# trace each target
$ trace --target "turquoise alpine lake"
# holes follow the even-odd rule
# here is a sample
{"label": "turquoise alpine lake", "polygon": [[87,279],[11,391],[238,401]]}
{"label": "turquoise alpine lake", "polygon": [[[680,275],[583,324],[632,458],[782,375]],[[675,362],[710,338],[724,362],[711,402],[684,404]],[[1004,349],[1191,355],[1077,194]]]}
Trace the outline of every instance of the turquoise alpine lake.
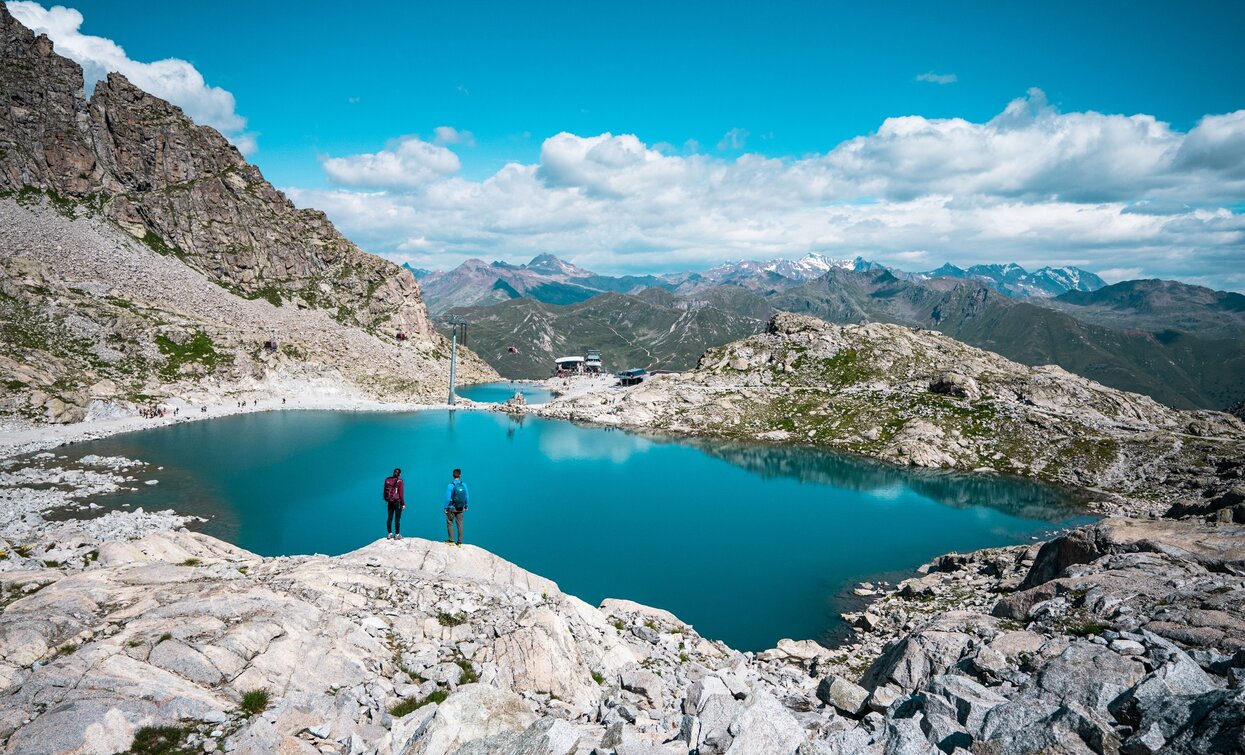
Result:
{"label": "turquoise alpine lake", "polygon": [[811,449],[672,438],[494,412],[429,410],[403,413],[308,411],[276,411],[191,422],[62,447],[58,453],[120,455],[148,462],[136,490],[93,499],[107,510],[125,504],[207,517],[196,529],[263,555],[342,554],[385,536],[384,477],[402,467],[407,507],[402,519],[402,535],[445,539],[444,494],[453,467],[461,467],[471,498],[465,518],[466,540],[558,583],[562,589],[595,605],[611,596],[668,609],[707,636],[746,650],[764,649],[784,637],[826,640],[847,630],[838,613],[857,606],[850,589],[860,580],[907,577],[919,565],[942,553],[1029,542],[1031,537],[1090,520],[1067,493],[1019,479],[913,471]]}
{"label": "turquoise alpine lake", "polygon": [[509,400],[518,392],[522,393],[527,404],[546,403],[554,397],[551,391],[537,384],[522,381],[512,382],[496,382],[468,385],[459,387],[456,392],[458,396],[482,403],[503,403]]}

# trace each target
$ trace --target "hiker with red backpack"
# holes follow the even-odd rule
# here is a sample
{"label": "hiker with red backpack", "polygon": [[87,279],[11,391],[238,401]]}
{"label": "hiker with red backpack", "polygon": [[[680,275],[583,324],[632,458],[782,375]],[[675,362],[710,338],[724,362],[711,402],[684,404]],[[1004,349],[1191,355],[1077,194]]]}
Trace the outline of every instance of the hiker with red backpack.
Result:
{"label": "hiker with red backpack", "polygon": [[392,475],[384,480],[383,497],[386,503],[388,512],[386,521],[387,539],[400,540],[400,521],[402,512],[405,508],[404,495],[404,484],[400,477],[401,469],[395,468]]}

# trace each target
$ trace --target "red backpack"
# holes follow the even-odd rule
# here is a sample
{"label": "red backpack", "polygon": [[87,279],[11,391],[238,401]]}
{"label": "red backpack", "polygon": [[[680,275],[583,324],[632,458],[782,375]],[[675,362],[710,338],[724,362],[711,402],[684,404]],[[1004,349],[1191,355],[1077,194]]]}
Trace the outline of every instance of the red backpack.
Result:
{"label": "red backpack", "polygon": [[399,488],[400,479],[392,476],[385,480],[384,484],[383,497],[386,502],[392,503],[396,503],[400,501]]}

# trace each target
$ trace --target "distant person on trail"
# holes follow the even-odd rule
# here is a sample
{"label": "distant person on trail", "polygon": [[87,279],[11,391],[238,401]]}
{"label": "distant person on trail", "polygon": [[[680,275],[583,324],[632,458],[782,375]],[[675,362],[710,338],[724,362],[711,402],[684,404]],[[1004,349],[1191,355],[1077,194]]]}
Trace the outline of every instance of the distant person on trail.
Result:
{"label": "distant person on trail", "polygon": [[387,539],[400,540],[400,521],[402,512],[405,508],[404,495],[404,483],[400,478],[401,472],[400,468],[395,468],[392,476],[385,479],[383,490],[383,497],[387,505],[387,518],[386,523]]}
{"label": "distant person on trail", "polygon": [[[468,493],[467,488],[461,477],[461,469],[453,469],[452,480],[447,487],[445,497],[445,509],[447,528],[447,543],[462,544],[463,536],[463,516],[468,507]],[[457,529],[457,541],[454,536],[454,527],[456,523]]]}

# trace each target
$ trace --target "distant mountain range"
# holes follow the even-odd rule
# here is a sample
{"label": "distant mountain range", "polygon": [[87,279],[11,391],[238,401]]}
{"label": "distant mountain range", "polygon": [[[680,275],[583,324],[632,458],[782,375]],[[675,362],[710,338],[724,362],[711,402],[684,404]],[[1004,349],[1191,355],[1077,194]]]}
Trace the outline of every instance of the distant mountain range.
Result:
{"label": "distant mountain range", "polygon": [[921,281],[949,278],[977,281],[1013,298],[1051,297],[1072,291],[1093,291],[1106,285],[1096,274],[1073,267],[1044,267],[1031,274],[1017,264],[979,265],[964,269],[948,264],[928,272],[905,272],[859,257],[840,260],[812,252],[799,259],[747,260],[724,264],[699,272],[633,276],[611,276],[594,273],[545,253],[522,265],[469,259],[450,271],[428,271],[407,266],[420,282],[429,310],[437,315],[453,307],[478,306],[524,297],[551,304],[572,304],[605,292],[636,293],[647,288],[658,288],[685,295],[724,285],[736,285],[764,296],[787,290],[838,269],[859,272],[889,270],[899,278]]}
{"label": "distant mountain range", "polygon": [[834,323],[877,321],[929,328],[1028,365],[1053,364],[1113,387],[1145,394],[1176,408],[1223,408],[1245,396],[1245,340],[1218,339],[1201,332],[1182,332],[1170,328],[1118,330],[1078,318],[1075,306],[1060,297],[1058,309],[1049,308],[1050,300],[1008,298],[987,285],[944,278],[922,281],[904,280],[885,270],[867,273],[839,270],[768,299],[776,310],[810,314]]}
{"label": "distant mountain range", "polygon": [[555,357],[581,355],[590,348],[601,349],[607,370],[616,371],[637,367],[677,370],[691,369],[706,349],[760,332],[772,311],[764,299],[738,286],[722,286],[691,295],[676,295],[658,288],[648,288],[635,295],[609,292],[573,304],[552,304],[525,297],[493,305],[452,309],[451,313],[468,319],[468,346],[507,378],[543,378],[549,376]]}
{"label": "distant mountain range", "polygon": [[1070,292],[1091,292],[1106,286],[1105,282],[1094,273],[1074,267],[1044,267],[1031,273],[1015,263],[984,265],[976,265],[963,269],[948,263],[934,270],[920,273],[905,274],[892,270],[897,276],[917,280],[928,280],[936,278],[953,278],[979,281],[1010,297],[1017,298],[1040,298],[1053,297]]}
{"label": "distant mountain range", "polygon": [[542,254],[522,266],[498,261],[487,263],[477,259],[469,259],[450,271],[416,273],[431,313],[437,315],[451,308],[493,304],[523,297],[550,304],[573,304],[605,292],[636,293],[648,288],[673,288],[668,282],[656,276],[605,276],[579,268],[552,255]]}
{"label": "distant mountain range", "polygon": [[1177,408],[1223,408],[1245,398],[1245,296],[1167,281],[1130,281],[1107,286],[1096,274],[1073,267],[1046,267],[1030,272],[1015,264],[973,266],[966,269],[948,265],[924,272],[899,271],[859,257],[847,261],[812,253],[796,260],[740,261],[693,273],[617,277],[593,273],[546,254],[524,265],[471,260],[448,272],[419,274],[430,310],[464,315],[471,323],[472,347],[502,374],[511,377],[546,377],[555,357],[600,347],[611,369],[638,367],[688,369],[706,348],[759,332],[771,309],[811,314],[835,323],[882,321],[935,330],[1026,364],[1055,364],[1110,386],[1146,394]]}
{"label": "distant mountain range", "polygon": [[1117,283],[1094,291],[1072,291],[1039,303],[1072,315],[1081,320],[1119,329],[1137,329],[1154,332],[1174,330],[1217,339],[1245,339],[1245,295],[1163,280],[1136,280]]}

